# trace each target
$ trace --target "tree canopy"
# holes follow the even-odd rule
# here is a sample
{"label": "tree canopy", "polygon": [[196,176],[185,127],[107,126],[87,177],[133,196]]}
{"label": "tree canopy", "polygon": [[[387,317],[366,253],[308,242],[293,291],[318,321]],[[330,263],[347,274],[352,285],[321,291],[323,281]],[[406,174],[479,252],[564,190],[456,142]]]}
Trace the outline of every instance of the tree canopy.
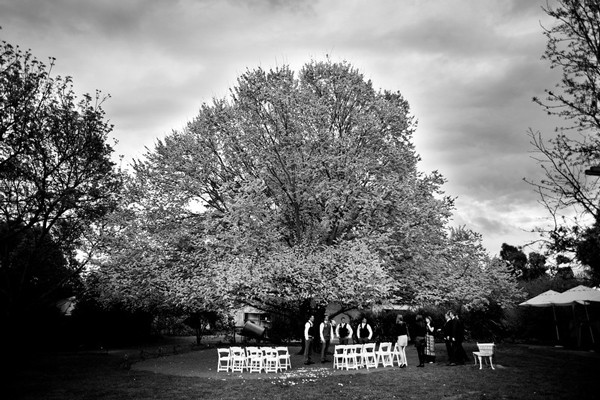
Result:
{"label": "tree canopy", "polygon": [[106,140],[112,127],[106,120],[101,106],[102,98],[98,92],[95,97],[86,94],[79,100],[73,92],[70,77],[52,77],[51,72],[54,61],[48,66],[38,60],[28,51],[23,51],[3,41],[0,46],[0,241],[0,301],[3,316],[8,320],[26,310],[53,302],[81,272],[83,263],[75,257],[75,253],[92,224],[110,211],[120,187],[120,179],[110,158],[113,150]]}
{"label": "tree canopy", "polygon": [[[114,217],[107,243],[109,256],[101,262],[96,276],[107,285],[106,298],[132,287],[155,306],[204,309],[244,303],[264,308],[296,308],[308,298],[322,305],[335,301],[346,307],[364,306],[391,299],[410,304],[428,300],[416,294],[442,262],[447,269],[465,270],[460,264],[471,255],[474,269],[482,267],[479,240],[467,240],[462,248],[448,234],[447,224],[453,208],[453,200],[442,193],[443,177],[437,171],[427,174],[417,171],[418,158],[412,140],[416,125],[407,102],[399,92],[378,91],[349,63],[309,62],[296,74],[286,66],[268,71],[258,68],[242,74],[228,97],[201,106],[198,116],[181,131],[174,131],[148,151],[144,160],[136,161],[118,219]],[[447,301],[449,296],[439,292],[435,301]],[[144,302],[132,300],[131,306],[144,306]]]}

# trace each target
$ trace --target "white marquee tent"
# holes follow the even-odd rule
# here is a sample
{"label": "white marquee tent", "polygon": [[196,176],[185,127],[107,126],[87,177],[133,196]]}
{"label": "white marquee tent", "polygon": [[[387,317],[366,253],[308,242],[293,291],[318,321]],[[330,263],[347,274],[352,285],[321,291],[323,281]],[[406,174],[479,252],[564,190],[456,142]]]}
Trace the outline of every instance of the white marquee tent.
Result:
{"label": "white marquee tent", "polygon": [[561,293],[551,290],[542,293],[518,305],[528,307],[552,307],[553,311],[557,340],[560,340],[555,308],[557,306],[574,306],[578,304],[584,306],[592,343],[595,343],[594,337],[589,317],[587,306],[591,303],[600,303],[600,290],[580,285]]}
{"label": "white marquee tent", "polygon": [[518,305],[525,307],[553,307],[553,312],[554,322],[557,340],[560,340],[559,330],[557,321],[556,314],[552,300],[561,293],[557,292],[553,290],[548,290]]}

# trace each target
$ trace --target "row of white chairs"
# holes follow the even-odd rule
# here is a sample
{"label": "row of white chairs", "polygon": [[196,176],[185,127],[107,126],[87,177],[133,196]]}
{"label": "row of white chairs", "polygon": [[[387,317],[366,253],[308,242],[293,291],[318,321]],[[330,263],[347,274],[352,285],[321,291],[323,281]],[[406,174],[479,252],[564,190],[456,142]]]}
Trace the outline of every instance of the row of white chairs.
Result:
{"label": "row of white chairs", "polygon": [[399,366],[403,364],[401,351],[396,343],[393,347],[391,342],[382,342],[377,349],[376,343],[345,345],[336,345],[334,349],[334,358],[333,367],[337,369],[342,369],[377,368],[380,364],[384,367],[393,367],[395,362]]}
{"label": "row of white chairs", "polygon": [[241,347],[234,346],[229,348],[218,348],[218,372],[256,372],[260,373],[263,371],[266,373],[283,371],[291,368],[291,361],[289,351],[287,347],[257,347],[255,346]]}

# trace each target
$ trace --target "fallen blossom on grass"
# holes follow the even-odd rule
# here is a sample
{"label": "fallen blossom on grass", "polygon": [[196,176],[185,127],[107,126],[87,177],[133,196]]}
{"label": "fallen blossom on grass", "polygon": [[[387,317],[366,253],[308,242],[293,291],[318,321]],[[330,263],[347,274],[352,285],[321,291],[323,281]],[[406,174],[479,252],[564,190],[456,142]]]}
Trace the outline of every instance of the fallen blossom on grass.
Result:
{"label": "fallen blossom on grass", "polygon": [[274,377],[273,378],[272,384],[290,385],[291,386],[302,383],[309,383],[316,382],[320,378],[332,375],[332,370],[328,368],[301,368],[296,370],[282,373]]}

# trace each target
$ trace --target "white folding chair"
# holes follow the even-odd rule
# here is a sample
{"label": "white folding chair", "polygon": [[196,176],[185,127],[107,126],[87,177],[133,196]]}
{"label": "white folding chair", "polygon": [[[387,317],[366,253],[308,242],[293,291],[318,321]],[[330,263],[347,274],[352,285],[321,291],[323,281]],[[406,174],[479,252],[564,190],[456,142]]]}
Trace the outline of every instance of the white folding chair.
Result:
{"label": "white folding chair", "polygon": [[250,373],[255,372],[261,373],[264,367],[264,358],[263,353],[261,349],[257,347],[247,347],[246,350],[247,353],[246,358],[246,362],[247,368]]}
{"label": "white folding chair", "polygon": [[275,350],[277,351],[279,360],[279,366],[280,370],[284,370],[291,369],[291,358],[289,352],[288,347],[282,347],[284,346],[280,347],[276,347]]}
{"label": "white folding chair", "polygon": [[377,368],[378,365],[376,353],[376,343],[368,343],[363,345],[362,351],[361,366],[367,368],[367,369],[372,368]]}
{"label": "white folding chair", "polygon": [[229,372],[231,365],[230,353],[230,349],[228,348],[219,348],[217,349],[218,353],[218,372],[222,371],[227,372]]}
{"label": "white folding chair", "polygon": [[346,349],[346,353],[344,361],[345,366],[346,370],[353,369],[359,369],[361,365],[362,349],[362,344],[355,344],[353,345],[348,345]]}
{"label": "white folding chair", "polygon": [[263,367],[266,373],[273,372],[278,372],[280,368],[278,353],[275,348],[263,348]]}
{"label": "white folding chair", "polygon": [[246,353],[243,347],[230,347],[230,367],[232,372],[243,372],[246,367]]}
{"label": "white folding chair", "polygon": [[474,352],[473,353],[475,365],[479,362],[479,369],[482,369],[482,365],[485,360],[489,360],[489,362],[491,369],[495,369],[493,365],[493,359],[495,347],[495,343],[477,343],[478,351]]}
{"label": "white folding chair", "polygon": [[403,355],[401,350],[397,343],[395,343],[392,350],[392,367],[395,361],[399,367],[403,364]]}
{"label": "white folding chair", "polygon": [[334,349],[333,362],[333,368],[340,369],[341,369],[345,368],[346,364],[347,352],[348,346],[346,345],[336,345]]}
{"label": "white folding chair", "polygon": [[245,353],[246,359],[245,363],[247,372],[248,371],[250,370],[250,363],[251,355],[252,355],[258,351],[259,351],[259,348],[256,346],[247,346],[245,349]]}
{"label": "white folding chair", "polygon": [[379,344],[379,348],[376,353],[377,355],[377,362],[376,360],[377,366],[380,362],[384,367],[389,366],[393,367],[393,363],[391,347],[391,342],[384,342]]}

